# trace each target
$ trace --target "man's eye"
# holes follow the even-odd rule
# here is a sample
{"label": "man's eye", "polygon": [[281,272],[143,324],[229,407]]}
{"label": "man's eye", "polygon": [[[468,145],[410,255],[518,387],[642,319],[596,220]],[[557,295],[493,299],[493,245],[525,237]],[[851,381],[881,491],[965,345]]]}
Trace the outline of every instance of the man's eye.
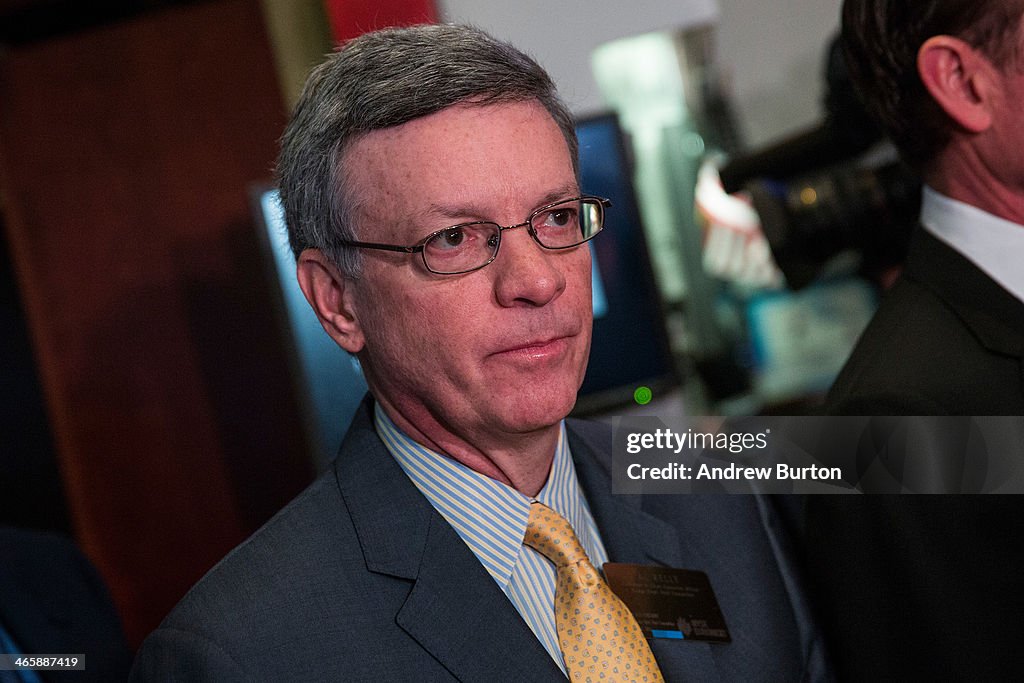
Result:
{"label": "man's eye", "polygon": [[557,208],[549,211],[543,216],[542,227],[550,227],[559,228],[573,225],[577,222],[575,220],[576,211],[568,208]]}
{"label": "man's eye", "polygon": [[443,231],[434,241],[436,247],[442,249],[452,249],[462,246],[465,242],[467,238],[464,228],[453,228]]}

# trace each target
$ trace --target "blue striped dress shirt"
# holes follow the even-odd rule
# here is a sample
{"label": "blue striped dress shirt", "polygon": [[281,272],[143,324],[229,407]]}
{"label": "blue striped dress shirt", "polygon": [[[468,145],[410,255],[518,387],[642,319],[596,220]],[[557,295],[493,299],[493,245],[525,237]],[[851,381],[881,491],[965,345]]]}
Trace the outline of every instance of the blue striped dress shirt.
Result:
{"label": "blue striped dress shirt", "polygon": [[554,612],[556,573],[552,563],[536,551],[522,544],[532,501],[540,501],[566,518],[572,526],[593,564],[599,568],[608,560],[606,552],[576,476],[563,421],[548,481],[535,498],[528,497],[513,488],[479,473],[452,459],[418,444],[398,429],[378,403],[375,409],[375,423],[379,435],[394,458],[418,488],[465,542],[506,595],[556,663],[566,672],[558,644]]}

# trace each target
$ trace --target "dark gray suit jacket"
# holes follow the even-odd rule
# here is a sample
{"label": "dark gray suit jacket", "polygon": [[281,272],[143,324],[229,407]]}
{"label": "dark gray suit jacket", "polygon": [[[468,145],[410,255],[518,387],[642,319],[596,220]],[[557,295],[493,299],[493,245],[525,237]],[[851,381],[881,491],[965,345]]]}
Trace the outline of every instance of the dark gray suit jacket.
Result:
{"label": "dark gray suit jacket", "polygon": [[[476,557],[398,467],[374,431],[370,400],[357,413],[332,469],[206,575],[145,642],[133,667],[133,681],[217,681],[565,681],[562,673]],[[602,426],[571,422],[570,442],[580,481],[612,561],[659,564],[707,571],[734,639],[731,644],[655,640],[653,650],[668,681],[793,681],[826,679],[825,661],[781,536],[767,533],[764,524],[775,525],[775,516],[763,500],[737,496],[612,496],[610,485],[610,433]]]}

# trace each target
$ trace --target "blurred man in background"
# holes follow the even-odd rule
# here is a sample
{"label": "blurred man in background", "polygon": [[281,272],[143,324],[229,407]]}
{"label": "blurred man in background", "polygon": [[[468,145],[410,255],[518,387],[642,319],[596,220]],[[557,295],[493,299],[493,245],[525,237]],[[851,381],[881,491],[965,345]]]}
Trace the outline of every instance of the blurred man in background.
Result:
{"label": "blurred man in background", "polygon": [[976,2],[937,1],[914,3],[848,1],[844,11],[844,36],[850,67],[871,112],[877,117],[908,161],[918,167],[925,181],[920,229],[908,258],[905,276],[884,303],[829,394],[830,407],[846,413],[935,415],[1024,415],[1024,394],[1020,379],[1021,342],[1024,336],[1024,167],[1024,35],[1021,24],[1024,2],[999,0]]}
{"label": "blurred man in background", "polygon": [[[1019,0],[846,0],[843,9],[843,38],[850,72],[866,106],[925,182],[919,229],[914,236],[903,275],[887,296],[828,395],[829,412],[851,415],[1024,415],[1024,122],[1024,3]],[[873,497],[865,499],[812,497],[808,502],[808,545],[818,598],[841,670],[849,680],[932,677],[944,680],[992,680],[1024,669],[1024,654],[1010,625],[1024,613],[1024,589],[1012,568],[1024,564],[1024,505],[1015,497]],[[959,444],[929,454],[937,477],[950,478]]]}

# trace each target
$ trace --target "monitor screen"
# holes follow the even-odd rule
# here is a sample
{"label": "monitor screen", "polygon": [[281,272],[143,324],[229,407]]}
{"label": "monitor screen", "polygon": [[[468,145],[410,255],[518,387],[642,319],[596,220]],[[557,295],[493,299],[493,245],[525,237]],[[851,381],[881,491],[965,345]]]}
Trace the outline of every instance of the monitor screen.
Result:
{"label": "monitor screen", "polygon": [[332,460],[359,404],[368,388],[355,358],[340,348],[324,330],[297,283],[295,260],[289,247],[283,210],[276,189],[264,187],[255,191],[260,243],[281,295],[284,325],[287,329],[286,337],[293,352],[294,363],[293,368],[310,438],[314,445],[317,465],[321,467]]}
{"label": "monitor screen", "polygon": [[662,388],[675,382],[676,372],[632,182],[632,170],[623,135],[615,115],[607,114],[579,119],[577,123],[580,153],[580,178],[582,192],[611,199],[612,207],[608,210],[605,230],[592,241],[594,273],[601,291],[602,307],[595,307],[593,340],[587,374],[580,392],[577,412],[609,410],[632,401],[636,387]]}

